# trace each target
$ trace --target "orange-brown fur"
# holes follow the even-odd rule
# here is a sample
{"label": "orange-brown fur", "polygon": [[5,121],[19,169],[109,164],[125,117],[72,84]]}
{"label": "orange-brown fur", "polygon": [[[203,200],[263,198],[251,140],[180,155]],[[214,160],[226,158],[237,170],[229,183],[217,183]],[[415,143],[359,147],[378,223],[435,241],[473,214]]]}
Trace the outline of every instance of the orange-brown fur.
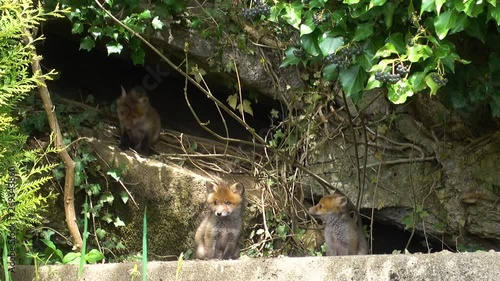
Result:
{"label": "orange-brown fur", "polygon": [[309,212],[311,215],[320,217],[325,225],[324,233],[327,250],[326,254],[329,256],[344,255],[363,255],[368,253],[367,241],[362,231],[350,216],[347,204],[348,202],[347,197],[337,194],[331,194],[323,197],[318,204],[310,208]]}
{"label": "orange-brown fur", "polygon": [[242,213],[244,205],[244,188],[242,184],[237,182],[231,185],[223,184],[218,184],[207,182],[207,202],[211,212],[207,215],[198,228],[195,236],[196,254],[196,259],[237,259],[239,256],[239,241],[242,225]]}
{"label": "orange-brown fur", "polygon": [[122,94],[117,100],[117,111],[120,124],[121,133],[120,148],[125,149],[132,148],[142,154],[148,154],[151,145],[155,143],[159,138],[161,127],[161,123],[160,118],[157,112],[150,104],[146,93],[135,90],[131,90],[128,94],[122,86]]}

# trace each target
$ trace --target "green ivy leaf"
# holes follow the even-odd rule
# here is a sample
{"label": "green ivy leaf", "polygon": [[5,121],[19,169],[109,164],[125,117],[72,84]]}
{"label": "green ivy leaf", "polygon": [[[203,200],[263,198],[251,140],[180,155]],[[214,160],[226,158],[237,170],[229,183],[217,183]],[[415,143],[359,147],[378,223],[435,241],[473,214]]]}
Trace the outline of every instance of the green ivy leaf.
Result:
{"label": "green ivy leaf", "polygon": [[190,75],[192,75],[194,76],[196,81],[199,83],[203,80],[203,76],[207,74],[205,70],[203,68],[199,68],[198,65],[195,65],[191,67]]}
{"label": "green ivy leaf", "polygon": [[339,75],[339,79],[345,91],[347,96],[350,96],[363,90],[365,81],[367,80],[367,73],[358,65],[354,65],[346,69],[340,71]]}
{"label": "green ivy leaf", "polygon": [[108,223],[109,225],[109,223],[113,222],[112,215],[110,213],[106,213],[102,218],[102,220]]}
{"label": "green ivy leaf", "polygon": [[285,4],[285,13],[282,17],[286,22],[295,28],[298,29],[301,22],[301,15],[303,7],[304,6],[300,3],[295,3],[291,4]]}
{"label": "green ivy leaf", "polygon": [[308,34],[301,37],[301,45],[306,52],[313,56],[317,56],[320,54],[320,50],[317,44],[317,38],[313,32],[312,34]]}
{"label": "green ivy leaf", "polygon": [[143,11],[143,12],[139,14],[139,19],[143,20],[151,18],[151,12],[148,10],[147,10]]}
{"label": "green ivy leaf", "polygon": [[467,16],[474,18],[478,17],[478,15],[482,13],[485,3],[484,1],[474,1],[470,0],[468,1],[455,1],[454,4],[454,8],[459,12],[463,12],[467,14]]}
{"label": "green ivy leaf", "polygon": [[140,49],[132,50],[131,54],[132,62],[136,65],[140,65],[144,64],[145,58],[145,52],[142,48],[138,48]]}
{"label": "green ivy leaf", "polygon": [[315,26],[312,22],[312,19],[308,19],[306,22],[300,25],[300,36],[312,33],[316,27]]}
{"label": "green ivy leaf", "polygon": [[435,6],[436,8],[435,1],[436,0],[423,0],[421,6],[420,17],[425,12],[431,12],[435,11]]}
{"label": "green ivy leaf", "polygon": [[493,5],[488,7],[488,15],[496,21],[497,26],[499,26],[500,24],[500,4],[499,6],[495,6]]}
{"label": "green ivy leaf", "polygon": [[101,196],[99,200],[99,201],[104,203],[105,202],[109,204],[110,205],[112,205],[114,201],[114,196],[108,191],[109,192],[104,192]]}
{"label": "green ivy leaf", "polygon": [[253,116],[253,111],[251,107],[251,102],[245,99],[244,99],[242,103],[241,103],[237,106],[237,110],[241,110],[242,106],[243,108],[243,112],[244,112]]}
{"label": "green ivy leaf", "polygon": [[443,5],[446,1],[447,0],[435,0],[435,4],[436,10],[437,15],[439,15],[442,7]]}
{"label": "green ivy leaf", "polygon": [[413,95],[414,93],[411,86],[408,81],[407,79],[400,79],[396,84],[392,84],[388,86],[388,96],[389,100],[395,104],[401,104],[405,102],[406,102],[407,98]]}
{"label": "green ivy leaf", "polygon": [[324,57],[330,54],[335,53],[336,50],[343,45],[344,45],[344,41],[343,37],[336,37],[329,35],[325,33],[326,34],[323,34],[318,43],[319,43],[319,47]]}
{"label": "green ivy leaf", "polygon": [[327,81],[332,81],[336,80],[338,76],[337,65],[335,64],[328,64],[330,65],[326,65],[323,69],[323,74],[322,72],[323,78]]}
{"label": "green ivy leaf", "polygon": [[73,252],[69,252],[64,256],[63,261],[62,259],[63,264],[79,264],[80,262],[80,253]]}
{"label": "green ivy leaf", "polygon": [[310,9],[315,8],[324,8],[327,1],[328,3],[328,0],[327,0],[311,0],[308,5]]}
{"label": "green ivy leaf", "polygon": [[98,262],[104,259],[104,255],[96,249],[92,249],[87,253],[85,255],[85,259],[88,263],[93,264]]}
{"label": "green ivy leaf", "polygon": [[228,96],[227,100],[225,101],[227,101],[229,106],[234,110],[236,109],[238,100],[238,96],[237,94],[233,94],[233,95]]}
{"label": "green ivy leaf", "polygon": [[367,23],[365,24],[361,24],[357,26],[354,37],[353,37],[352,41],[360,41],[365,39],[369,37],[373,34],[374,29],[373,24],[369,24]]}
{"label": "green ivy leaf", "polygon": [[275,5],[271,7],[269,18],[268,17],[269,21],[277,23],[279,20],[279,18],[278,18],[285,6],[284,3],[280,2]]}
{"label": "green ivy leaf", "polygon": [[387,38],[387,42],[385,43],[389,43],[393,45],[398,53],[404,53],[406,50],[406,44],[402,33],[393,33]]}
{"label": "green ivy leaf", "polygon": [[95,47],[95,41],[89,36],[85,36],[87,37],[83,38],[80,44],[80,48],[78,49],[83,50],[81,49],[89,51]]}
{"label": "green ivy leaf", "polygon": [[96,230],[96,234],[99,239],[104,239],[107,233],[104,229],[100,228],[97,228]]}
{"label": "green ivy leaf", "polygon": [[464,30],[468,27],[469,23],[469,19],[466,14],[461,13],[457,16],[457,20],[455,26],[450,30],[450,34],[453,34],[458,33]]}
{"label": "green ivy leaf", "polygon": [[435,18],[434,21],[435,28],[439,39],[441,39],[441,40],[445,38],[449,30],[455,27],[457,20],[457,16],[458,14],[456,10],[450,10],[445,12],[444,12]]}
{"label": "green ivy leaf", "polygon": [[73,34],[79,34],[83,32],[84,28],[83,24],[80,22],[75,22],[73,25],[71,32]]}
{"label": "green ivy leaf", "polygon": [[55,256],[59,258],[61,260],[63,259],[63,255],[62,251],[58,249],[52,241],[47,239],[41,239],[41,243],[42,241],[47,247],[44,252],[45,256],[47,257],[51,256]]}
{"label": "green ivy leaf", "polygon": [[[153,28],[157,30],[159,30],[163,29],[164,24],[163,23],[159,18],[157,15],[156,17],[154,17],[151,23]],[[194,23],[193,21],[192,25],[193,27]]]}
{"label": "green ivy leaf", "polygon": [[413,92],[417,93],[423,90],[427,87],[425,81],[426,73],[424,72],[413,72],[408,78],[409,81],[412,86]]}
{"label": "green ivy leaf", "polygon": [[289,47],[285,52],[285,57],[283,61],[280,66],[280,67],[284,67],[290,65],[295,65],[299,63],[302,60],[294,55],[294,51],[299,49],[293,47]]}
{"label": "green ivy leaf", "polygon": [[375,55],[374,58],[383,57],[388,57],[392,55],[393,54],[398,54],[398,53],[395,46],[391,43],[386,43],[384,46],[379,49],[378,50]]}
{"label": "green ivy leaf", "polygon": [[436,94],[440,87],[432,78],[433,73],[434,74],[438,74],[435,72],[430,72],[432,73],[428,73],[425,78],[425,82],[430,89],[431,90],[430,93],[431,96]]}
{"label": "green ivy leaf", "polygon": [[103,29],[99,27],[93,26],[91,27],[90,27],[88,31],[96,40],[100,38],[103,33]]}
{"label": "green ivy leaf", "polygon": [[410,62],[417,62],[421,60],[425,60],[433,55],[431,48],[426,45],[416,44],[408,48],[408,58]]}
{"label": "green ivy leaf", "polygon": [[125,223],[118,217],[117,216],[114,222],[114,226],[117,227],[125,226]]}
{"label": "green ivy leaf", "polygon": [[375,61],[374,58],[374,53],[373,49],[369,48],[370,49],[364,49],[362,53],[358,56],[358,62],[362,67],[365,71],[370,72],[368,71],[372,68]]}
{"label": "green ivy leaf", "polygon": [[385,4],[386,2],[386,0],[370,0],[369,7],[369,9],[372,9],[374,7],[381,6]]}
{"label": "green ivy leaf", "polygon": [[129,196],[126,192],[122,191],[120,193],[120,197],[123,203],[126,204],[127,204],[127,203],[129,200]]}
{"label": "green ivy leaf", "polygon": [[106,44],[108,55],[115,53],[120,54],[123,48],[123,47],[120,43],[116,42],[112,42],[107,44]]}
{"label": "green ivy leaf", "polygon": [[366,91],[377,88],[382,86],[382,83],[379,81],[375,79],[375,75],[371,75],[368,80],[368,82],[364,90]]}
{"label": "green ivy leaf", "polygon": [[386,27],[386,28],[390,28],[392,25],[394,13],[395,10],[398,6],[398,4],[391,1],[387,3],[382,11],[382,12],[384,16],[384,20]]}

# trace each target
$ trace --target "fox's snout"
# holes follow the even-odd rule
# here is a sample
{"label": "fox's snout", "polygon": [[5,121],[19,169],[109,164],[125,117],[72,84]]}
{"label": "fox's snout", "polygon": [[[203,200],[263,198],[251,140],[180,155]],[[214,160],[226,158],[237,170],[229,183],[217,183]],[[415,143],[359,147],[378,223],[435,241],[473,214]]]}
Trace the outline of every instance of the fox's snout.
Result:
{"label": "fox's snout", "polygon": [[225,217],[231,214],[231,210],[215,210],[215,215],[219,217]]}

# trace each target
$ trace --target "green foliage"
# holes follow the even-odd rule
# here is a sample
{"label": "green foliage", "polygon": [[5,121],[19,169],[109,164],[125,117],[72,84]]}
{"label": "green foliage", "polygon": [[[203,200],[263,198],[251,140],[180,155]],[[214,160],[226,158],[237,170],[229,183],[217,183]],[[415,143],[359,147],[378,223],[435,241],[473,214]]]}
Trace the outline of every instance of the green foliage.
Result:
{"label": "green foliage", "polygon": [[[46,230],[41,233],[42,238],[40,241],[45,245],[45,249],[41,252],[35,253],[31,253],[30,256],[38,262],[40,262],[43,264],[68,264],[79,265],[83,259],[86,263],[94,264],[104,259],[104,255],[97,249],[93,249],[83,255],[81,253],[69,252],[63,255],[63,250],[59,249],[56,245],[51,239],[54,232],[50,230]],[[79,258],[84,255],[84,259]]]}
{"label": "green foliage", "polygon": [[[45,2],[45,6],[52,7],[59,3],[63,6],[71,9],[67,16],[72,23],[72,33],[81,35],[80,49],[89,51],[95,47],[97,41],[105,42],[108,54],[120,54],[126,45],[130,51],[132,60],[136,64],[144,64],[145,52],[139,39],[135,37],[122,27],[115,24],[103,10],[98,6],[94,0],[51,0]],[[155,30],[161,30],[165,24],[171,17],[183,12],[186,8],[186,1],[182,0],[172,0],[166,1],[154,0],[147,2],[136,0],[106,0],[105,3],[106,8],[116,17],[137,33],[142,34],[151,33]]]}
{"label": "green foliage", "polygon": [[428,212],[424,209],[422,205],[418,204],[414,206],[414,208],[413,212],[403,218],[403,224],[405,225],[405,229],[415,229],[416,225],[421,222],[425,220],[429,216]]}
{"label": "green foliage", "polygon": [[[75,148],[73,159],[75,163],[75,188],[77,192],[83,192],[86,198],[89,202],[88,212],[82,212],[92,218],[92,229],[96,231],[91,234],[97,237],[104,254],[109,254],[116,250],[119,251],[125,248],[120,238],[109,229],[118,228],[126,225],[120,217],[115,214],[115,197],[118,197],[125,205],[129,200],[129,196],[123,191],[118,194],[114,194],[108,190],[99,183],[99,179],[104,177],[100,164],[98,163],[93,151],[85,144],[81,144]],[[112,175],[118,181],[124,168],[111,168],[107,175]],[[62,180],[61,175],[63,175],[63,166],[61,163],[54,171],[54,175],[56,179]],[[93,239],[88,242],[96,241]],[[98,247],[99,245],[91,244]]]}
{"label": "green foliage", "polygon": [[[112,260],[117,257],[115,252],[121,251],[125,248],[120,237],[113,233],[112,229],[121,227],[125,225],[124,221],[115,214],[115,197],[125,204],[130,200],[128,194],[123,191],[115,194],[108,190],[107,186],[103,186],[102,183],[108,183],[108,179],[104,179],[106,176],[92,149],[84,142],[77,142],[80,136],[78,132],[84,127],[91,127],[95,128],[99,126],[99,117],[96,111],[91,109],[81,110],[81,108],[75,108],[73,104],[64,103],[56,93],[52,95],[54,103],[58,104],[56,111],[61,128],[65,131],[64,140],[75,164],[75,193],[77,202],[88,200],[89,206],[82,204],[84,219],[79,220],[79,225],[85,225],[88,218],[92,218],[90,222],[91,235],[97,239],[84,240],[92,247],[99,247],[85,254],[72,252],[64,253],[65,249],[58,249],[55,243],[50,240],[51,233],[42,232],[43,239],[41,240],[46,246],[42,253],[37,253],[38,249],[28,248],[28,255],[40,262],[49,264],[58,263],[67,263],[78,264],[84,260],[88,263],[92,263],[102,255],[114,255],[105,259]],[[38,108],[36,103],[29,101],[27,106],[31,111],[25,113],[25,117],[22,123],[22,128],[28,132],[47,130],[48,126],[46,118],[42,118],[43,114],[37,114]],[[63,185],[65,173],[65,167],[63,163],[57,163],[52,170],[53,177]],[[118,182],[125,167],[111,169],[106,173]],[[89,233],[84,233],[84,239],[88,238]],[[88,100],[87,104],[93,102]],[[79,258],[84,255],[84,259]]]}
{"label": "green foliage", "polygon": [[[32,73],[29,71],[31,64],[35,58],[34,43],[44,38],[35,39],[35,42],[28,42],[26,31],[38,26],[47,17],[61,16],[62,11],[57,8],[52,12],[46,13],[40,8],[34,8],[32,1],[10,1],[0,0],[0,7],[2,7],[2,15],[0,19],[0,25],[3,29],[0,33],[0,233],[2,233],[1,244],[5,243],[5,234],[9,232],[11,226],[14,226],[18,233],[14,233],[15,237],[43,220],[41,214],[45,210],[47,197],[40,194],[40,188],[50,180],[49,172],[55,166],[51,164],[43,164],[48,154],[56,152],[51,138],[49,143],[43,148],[30,150],[26,149],[27,136],[21,133],[16,125],[18,118],[15,109],[18,104],[29,95],[31,90],[37,87],[40,78],[49,79],[51,74]],[[8,194],[9,167],[13,167],[17,174],[13,197]],[[16,212],[9,213],[9,201],[13,199]],[[19,249],[9,249],[14,251]]]}
{"label": "green foliage", "polygon": [[[308,1],[277,1],[271,9],[269,20],[281,24],[286,24],[300,32],[300,44],[287,48],[282,66],[300,64],[313,69],[319,64],[323,65],[323,80],[328,81],[339,80],[347,96],[359,97],[358,93],[378,87],[387,87],[389,99],[394,103],[404,103],[408,97],[425,90],[432,94],[439,92],[454,106],[465,111],[472,111],[483,105],[489,105],[493,116],[500,116],[500,100],[495,82],[500,76],[498,45],[500,38],[498,34],[498,26],[500,22],[500,6],[494,1],[454,1],[425,0],[421,2],[372,0],[341,1],[312,0]],[[395,78],[385,81],[379,77],[386,72]],[[352,49],[358,46],[362,48],[361,52],[342,52],[346,49]],[[409,72],[399,72],[398,67],[408,68]],[[461,58],[467,55],[467,60]]]}

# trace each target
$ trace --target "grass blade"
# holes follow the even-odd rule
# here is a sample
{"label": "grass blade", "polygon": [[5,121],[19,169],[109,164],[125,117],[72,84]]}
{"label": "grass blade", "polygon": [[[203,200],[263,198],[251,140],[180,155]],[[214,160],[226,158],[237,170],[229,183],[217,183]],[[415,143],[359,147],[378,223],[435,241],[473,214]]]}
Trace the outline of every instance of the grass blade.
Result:
{"label": "grass blade", "polygon": [[142,250],[143,254],[142,259],[142,279],[143,281],[147,281],[147,262],[148,258],[147,245],[147,207],[146,205],[144,210],[143,229],[143,233]]}
{"label": "grass blade", "polygon": [[89,235],[88,230],[88,218],[87,220],[88,212],[88,199],[87,196],[84,205],[84,223],[83,240],[80,255],[80,262],[78,272],[78,280],[81,280],[82,275],[85,263],[86,245],[87,239]]}

